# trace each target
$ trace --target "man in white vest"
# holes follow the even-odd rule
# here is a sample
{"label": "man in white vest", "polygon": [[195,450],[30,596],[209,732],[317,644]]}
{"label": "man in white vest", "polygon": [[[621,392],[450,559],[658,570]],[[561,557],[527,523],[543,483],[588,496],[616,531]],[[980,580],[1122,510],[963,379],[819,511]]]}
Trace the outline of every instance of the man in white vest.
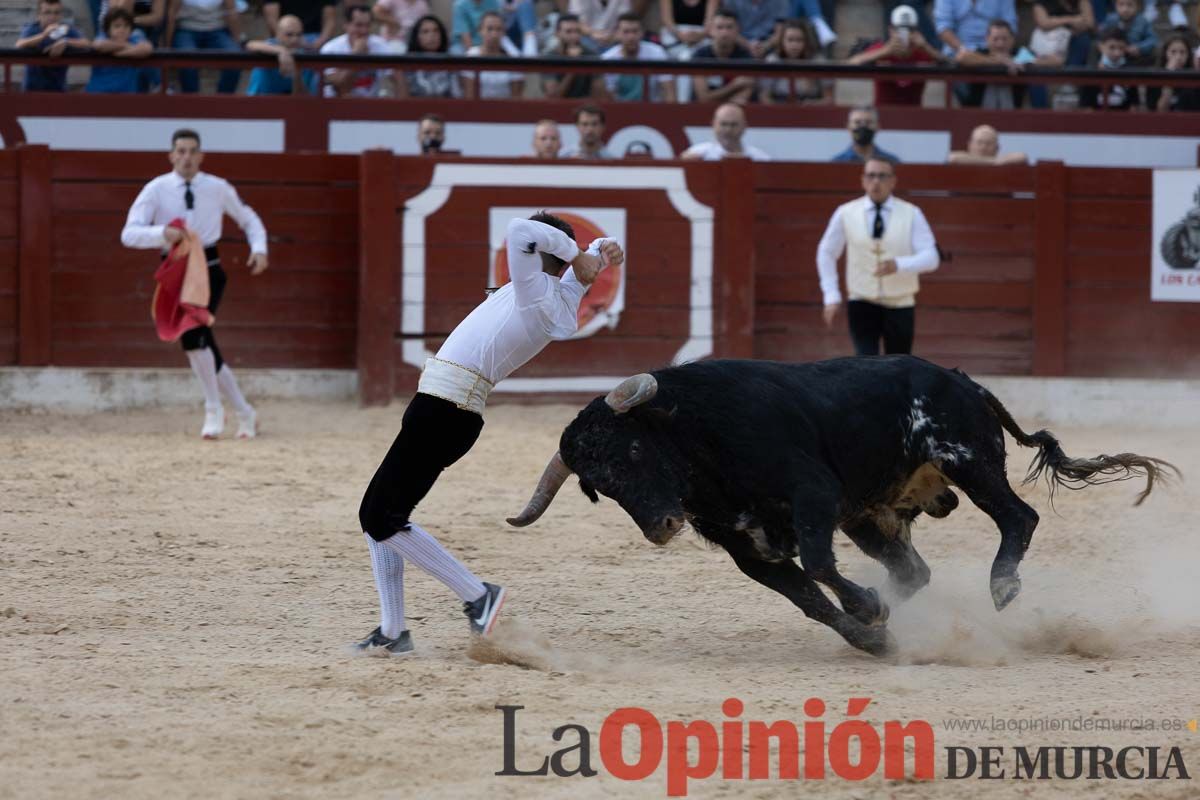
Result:
{"label": "man in white vest", "polygon": [[836,261],[846,252],[847,311],[850,333],[857,355],[879,355],[881,339],[886,354],[911,353],[915,322],[915,296],[919,289],[918,273],[934,271],[939,265],[938,248],[928,223],[919,208],[893,195],[896,182],[895,164],[887,159],[871,158],[865,162],[862,180],[865,196],[842,205],[834,213],[818,246],[816,260],[824,302],[824,320],[827,327],[832,327],[842,304]]}

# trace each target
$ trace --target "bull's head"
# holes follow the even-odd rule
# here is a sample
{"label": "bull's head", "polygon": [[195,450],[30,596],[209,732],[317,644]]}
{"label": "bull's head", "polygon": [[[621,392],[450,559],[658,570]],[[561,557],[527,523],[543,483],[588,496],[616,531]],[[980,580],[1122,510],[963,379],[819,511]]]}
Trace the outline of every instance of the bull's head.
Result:
{"label": "bull's head", "polygon": [[605,397],[593,400],[564,431],[560,441],[560,450],[550,460],[525,510],[507,522],[518,527],[531,524],[543,514],[568,476],[573,473],[579,476],[581,490],[595,503],[598,499],[597,492],[613,499],[629,514],[651,542],[664,545],[683,527],[685,520],[682,498],[686,495],[685,467],[669,437],[670,413],[649,405],[658,392],[658,383],[652,375],[644,373],[625,380]]}

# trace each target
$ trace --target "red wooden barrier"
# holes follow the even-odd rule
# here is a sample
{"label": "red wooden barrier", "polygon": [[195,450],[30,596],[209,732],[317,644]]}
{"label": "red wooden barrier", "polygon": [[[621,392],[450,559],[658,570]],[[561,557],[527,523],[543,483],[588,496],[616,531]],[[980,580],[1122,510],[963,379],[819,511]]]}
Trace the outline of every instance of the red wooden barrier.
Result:
{"label": "red wooden barrier", "polygon": [[19,211],[20,205],[19,182],[19,163],[16,150],[0,150],[0,367],[17,363],[18,337]]}

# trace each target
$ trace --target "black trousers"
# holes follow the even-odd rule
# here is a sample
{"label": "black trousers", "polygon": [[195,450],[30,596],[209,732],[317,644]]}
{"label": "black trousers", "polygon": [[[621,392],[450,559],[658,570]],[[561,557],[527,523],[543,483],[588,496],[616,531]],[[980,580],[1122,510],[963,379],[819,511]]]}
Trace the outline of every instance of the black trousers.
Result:
{"label": "black trousers", "polygon": [[[217,344],[211,327],[204,326],[188,330],[179,338],[184,351],[199,350],[207,347],[212,349],[218,372],[224,363],[223,358]],[[209,262],[208,266],[210,293],[209,311],[215,314],[223,296],[228,277],[217,259],[216,247],[206,248],[206,254]]]}
{"label": "black trousers", "polygon": [[443,471],[467,453],[478,438],[484,423],[480,415],[458,408],[453,402],[417,392],[408,406],[403,416],[401,429],[384,459],[373,476],[360,505],[359,517],[362,530],[380,542],[407,526],[413,509],[427,494]]}
{"label": "black trousers", "polygon": [[915,327],[915,307],[899,308],[889,308],[866,301],[850,300],[847,305],[849,328],[856,355],[879,355],[881,338],[885,354],[911,354]]}

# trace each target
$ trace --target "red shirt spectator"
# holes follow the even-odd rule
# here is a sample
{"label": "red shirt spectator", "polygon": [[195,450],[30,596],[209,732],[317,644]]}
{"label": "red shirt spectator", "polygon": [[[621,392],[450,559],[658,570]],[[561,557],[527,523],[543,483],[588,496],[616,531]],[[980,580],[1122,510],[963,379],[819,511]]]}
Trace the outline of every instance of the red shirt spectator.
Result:
{"label": "red shirt spectator", "polygon": [[[910,6],[902,5],[893,10],[887,39],[876,43],[849,59],[848,63],[858,65],[870,64],[907,66],[938,63],[940,56],[924,39],[917,28],[918,20],[916,12]],[[892,81],[876,80],[875,85],[875,105],[895,105],[920,106],[925,84],[923,80],[901,79]]]}

